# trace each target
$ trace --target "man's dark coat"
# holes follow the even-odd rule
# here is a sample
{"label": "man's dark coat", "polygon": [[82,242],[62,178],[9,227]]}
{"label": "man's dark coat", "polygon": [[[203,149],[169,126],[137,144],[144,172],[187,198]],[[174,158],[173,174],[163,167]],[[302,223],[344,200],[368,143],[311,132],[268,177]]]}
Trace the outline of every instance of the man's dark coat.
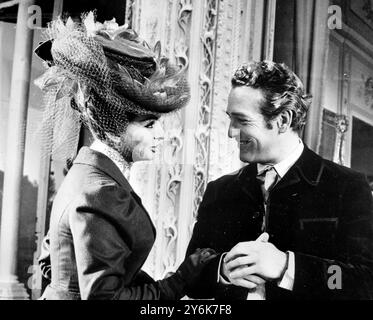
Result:
{"label": "man's dark coat", "polygon": [[[323,159],[306,147],[301,156],[271,192],[269,200],[269,214],[267,231],[270,236],[270,242],[283,251],[289,250],[295,252],[295,278],[292,292],[277,287],[275,283],[266,283],[266,299],[371,299],[373,288],[373,234],[372,193],[364,176],[349,169]],[[256,178],[257,172],[257,165],[248,165],[235,174],[224,176],[217,180],[209,183],[198,213],[197,221],[187,252],[189,254],[199,247],[210,247],[221,253],[228,251],[239,242],[255,240],[261,233],[261,228],[264,211],[262,194]],[[206,267],[198,282],[189,291],[189,296],[197,298],[238,299],[246,299],[247,290],[242,288],[217,284],[217,273],[219,256]],[[341,273],[341,289],[332,289],[338,282],[339,269]]]}

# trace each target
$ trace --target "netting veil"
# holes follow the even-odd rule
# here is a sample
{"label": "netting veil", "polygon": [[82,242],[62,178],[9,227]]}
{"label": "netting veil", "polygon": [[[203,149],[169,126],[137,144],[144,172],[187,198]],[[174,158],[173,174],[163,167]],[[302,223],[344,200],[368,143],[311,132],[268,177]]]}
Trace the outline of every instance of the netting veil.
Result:
{"label": "netting veil", "polygon": [[185,70],[181,70],[170,63],[168,59],[161,55],[161,48],[158,42],[153,49],[132,30],[117,25],[114,19],[103,24],[96,22],[92,12],[82,17],[82,23],[73,22],[70,18],[65,21],[58,19],[50,23],[46,32],[47,40],[40,44],[34,52],[46,62],[48,70],[34,82],[44,91],[44,113],[41,133],[44,154],[50,154],[62,161],[75,156],[81,122],[85,123],[96,138],[123,153],[123,146],[120,146],[121,136],[125,131],[132,115],[150,115],[157,116],[177,110],[188,103],[190,96]]}

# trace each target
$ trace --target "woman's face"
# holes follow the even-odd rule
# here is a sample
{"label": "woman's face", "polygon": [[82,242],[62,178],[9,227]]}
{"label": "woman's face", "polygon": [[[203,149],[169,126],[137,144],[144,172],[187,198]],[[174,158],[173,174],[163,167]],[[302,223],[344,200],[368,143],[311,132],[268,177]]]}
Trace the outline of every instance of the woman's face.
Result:
{"label": "woman's face", "polygon": [[126,150],[126,154],[132,155],[132,162],[140,161],[153,160],[155,156],[157,149],[163,141],[164,137],[164,132],[162,128],[158,119],[156,118],[143,117],[139,116],[130,122],[125,133],[122,138],[123,144]]}

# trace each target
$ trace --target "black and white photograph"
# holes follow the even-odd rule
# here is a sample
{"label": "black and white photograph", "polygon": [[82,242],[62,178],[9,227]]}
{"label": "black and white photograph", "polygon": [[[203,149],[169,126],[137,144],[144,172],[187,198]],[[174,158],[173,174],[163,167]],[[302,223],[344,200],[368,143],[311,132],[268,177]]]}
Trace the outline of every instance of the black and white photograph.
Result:
{"label": "black and white photograph", "polygon": [[[230,316],[235,313],[233,301],[258,300],[276,301],[373,300],[373,0],[0,0],[0,300],[120,300],[143,301],[136,305],[136,315],[174,318],[179,315]],[[167,308],[151,301],[167,301]]]}

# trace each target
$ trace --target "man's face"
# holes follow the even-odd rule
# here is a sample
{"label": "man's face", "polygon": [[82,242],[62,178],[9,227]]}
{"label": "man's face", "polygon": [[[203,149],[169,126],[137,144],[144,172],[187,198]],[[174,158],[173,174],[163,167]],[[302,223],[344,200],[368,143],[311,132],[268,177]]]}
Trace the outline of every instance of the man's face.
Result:
{"label": "man's face", "polygon": [[242,162],[257,163],[272,163],[276,157],[275,153],[276,147],[276,142],[279,136],[278,131],[276,128],[276,123],[273,123],[273,128],[269,129],[263,116],[260,112],[260,106],[264,99],[263,95],[261,90],[245,86],[240,86],[232,89],[229,95],[228,102],[228,106],[226,112],[230,118],[230,123],[228,136],[237,140],[240,150],[240,158]]}

